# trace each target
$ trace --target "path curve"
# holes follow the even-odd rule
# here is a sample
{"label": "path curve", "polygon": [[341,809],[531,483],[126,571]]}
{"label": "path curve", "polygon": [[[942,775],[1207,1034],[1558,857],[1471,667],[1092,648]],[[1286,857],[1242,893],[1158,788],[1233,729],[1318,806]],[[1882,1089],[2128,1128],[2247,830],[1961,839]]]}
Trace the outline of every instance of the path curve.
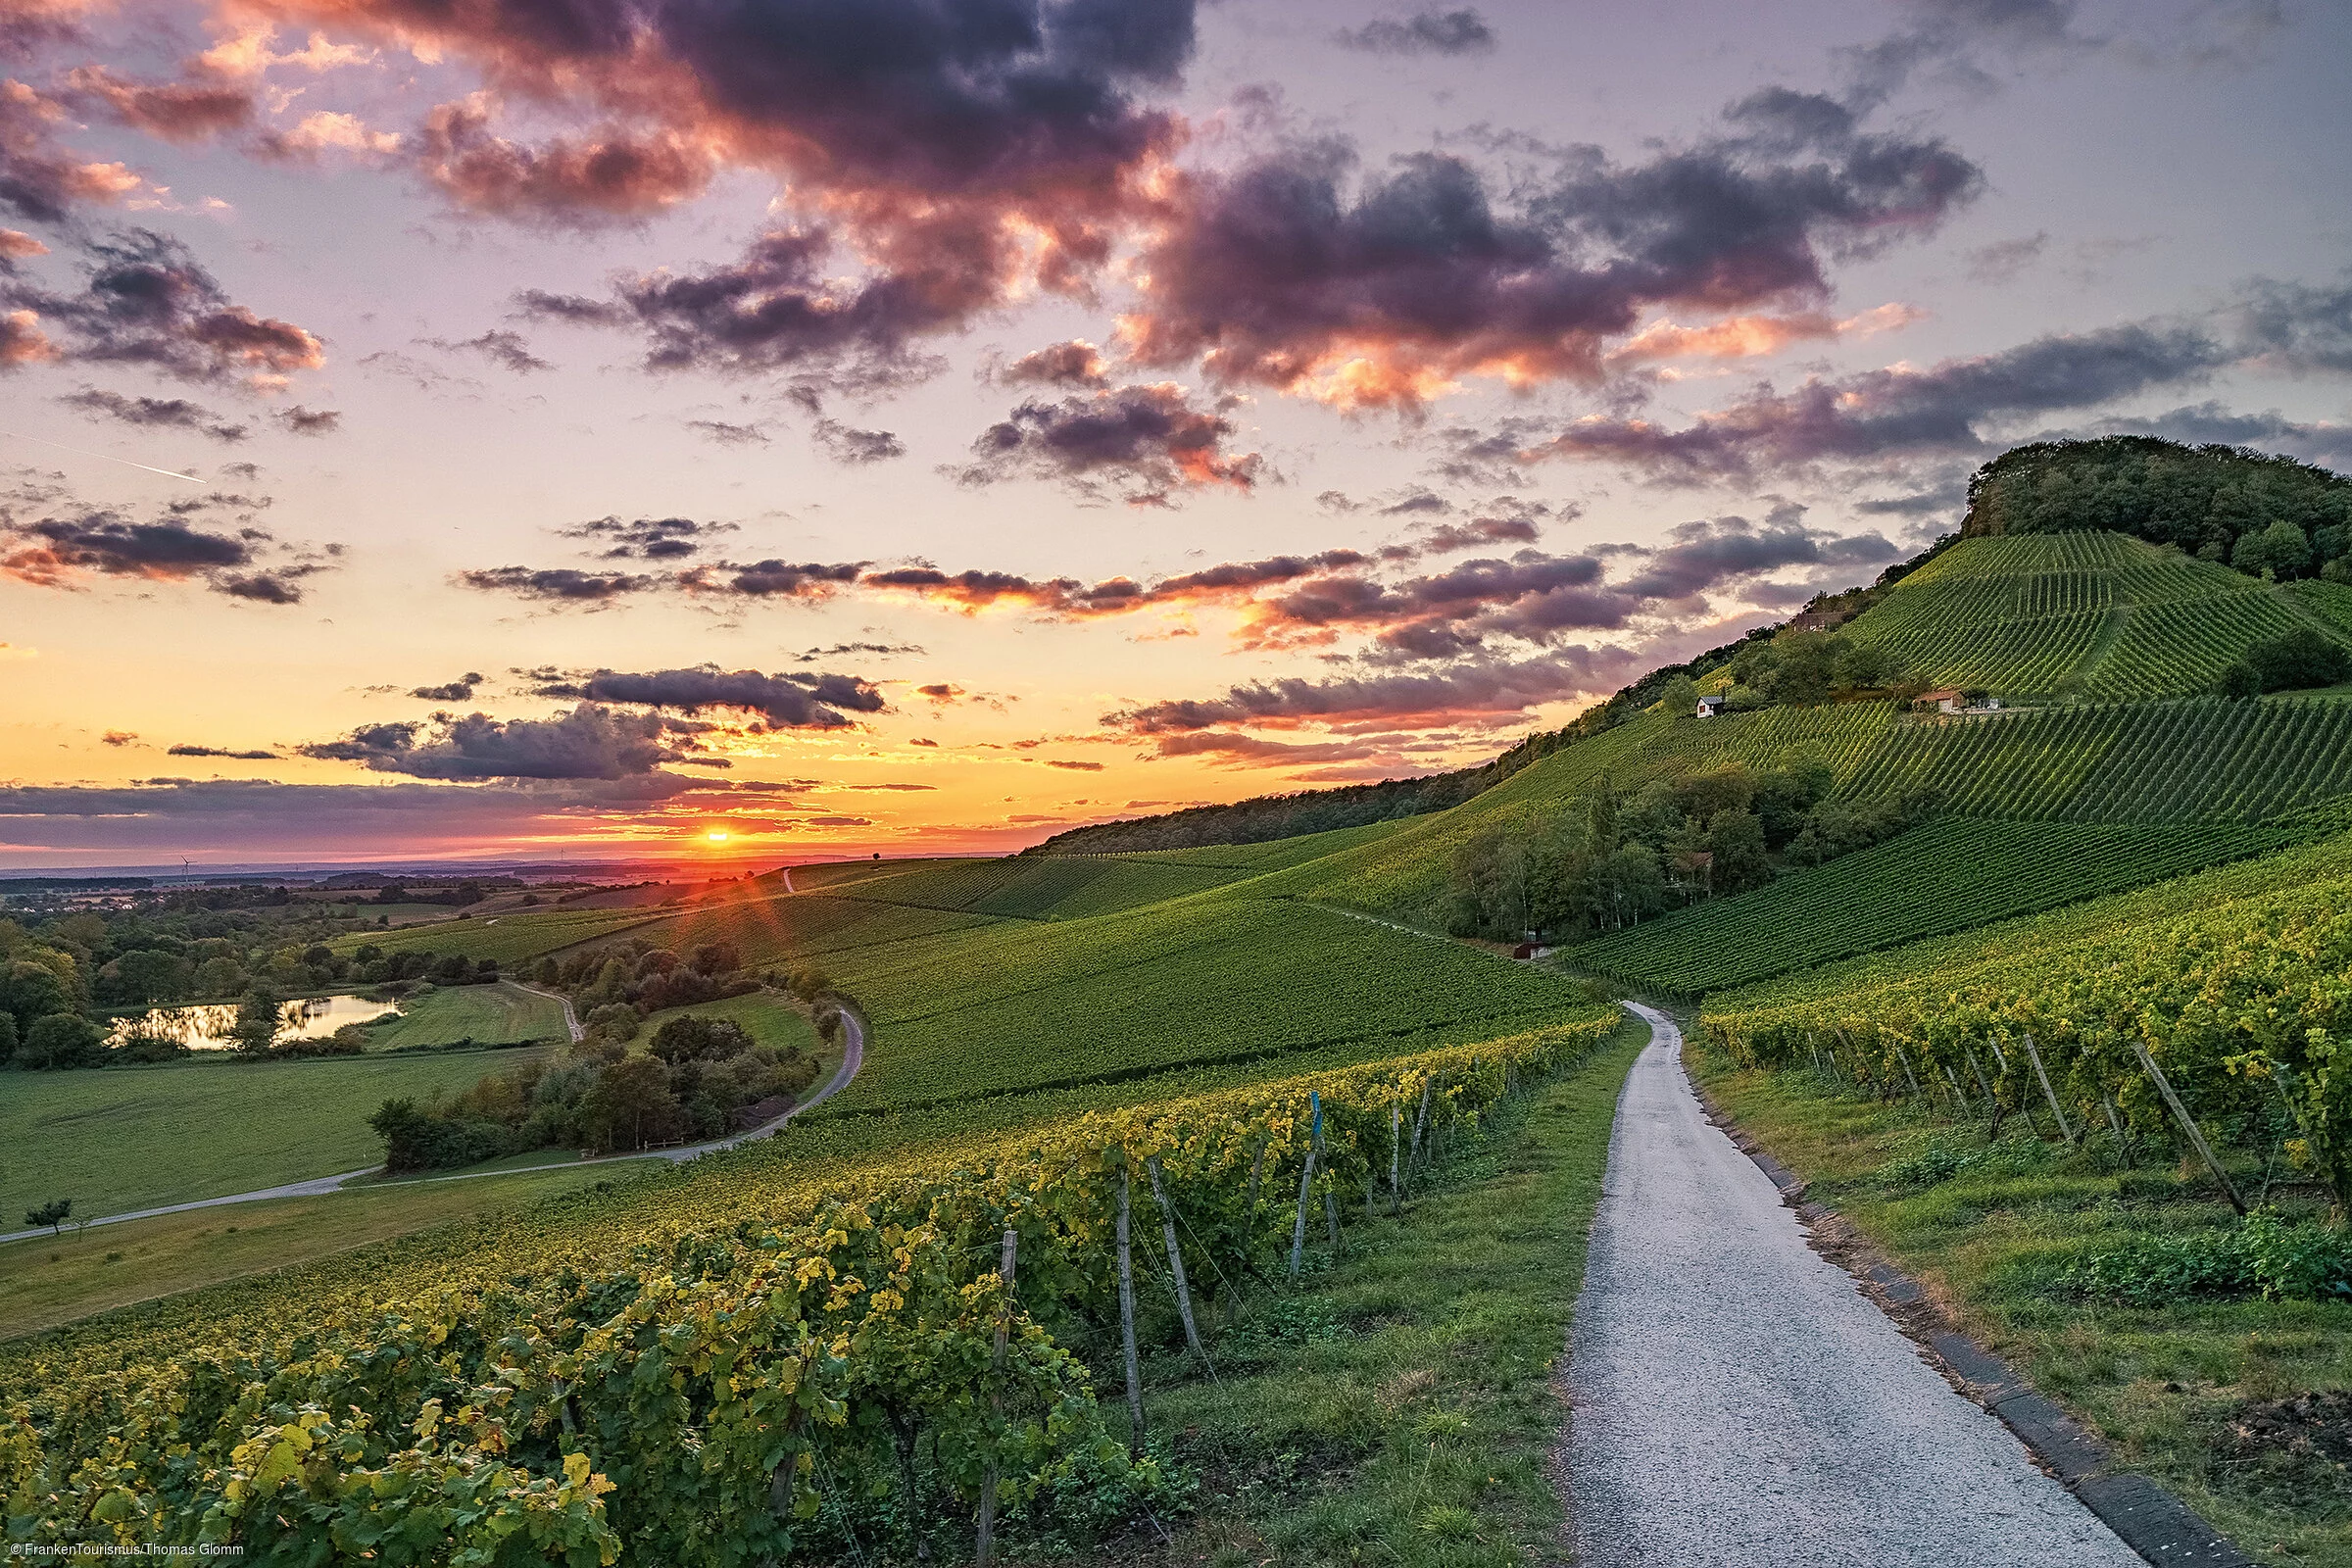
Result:
{"label": "path curve", "polygon": [[577,1015],[573,1003],[567,996],[520,981],[510,981],[515,988],[559,1002],[570,1041],[575,1045],[584,1039],[584,1028]]}
{"label": "path curve", "polygon": [[[439,1177],[416,1178],[397,1186],[478,1179],[557,1169],[579,1169],[635,1159],[656,1158],[679,1162],[772,1136],[800,1114],[833,1097],[849,1085],[862,1065],[865,1039],[863,1022],[856,1012],[843,1008],[844,1057],[832,1078],[818,1093],[769,1121],[732,1137],[675,1149],[640,1151],[590,1161],[571,1160]],[[320,1196],[335,1192],[352,1179],[372,1173],[373,1166],[256,1191],[124,1212],[79,1223],[71,1228],[83,1229],[199,1209],[287,1198]],[[0,1234],[0,1245],[53,1235],[47,1227]],[[571,1009],[566,1001],[567,1024]]]}
{"label": "path curve", "polygon": [[1993,1416],[1953,1391],[1843,1270],[1815,1253],[1771,1181],[1703,1114],[1681,1062],[1682,1034],[1663,1013],[1629,1004],[1653,1029],[1620,1098],[1583,1291],[1576,1309],[1567,1381],[1572,1411],[1566,1457],[1578,1560],[1586,1568],[1875,1568],[1892,1562],[1926,1568],[2139,1568],[2142,1561],[2060,1483],[2036,1469],[2020,1442]]}

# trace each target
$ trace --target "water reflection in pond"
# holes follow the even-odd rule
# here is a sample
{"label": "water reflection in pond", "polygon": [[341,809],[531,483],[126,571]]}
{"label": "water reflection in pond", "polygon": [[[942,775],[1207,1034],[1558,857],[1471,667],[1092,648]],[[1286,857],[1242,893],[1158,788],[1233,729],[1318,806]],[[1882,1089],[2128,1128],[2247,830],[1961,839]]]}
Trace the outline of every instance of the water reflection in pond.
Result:
{"label": "water reflection in pond", "polygon": [[[107,1043],[115,1047],[135,1036],[172,1039],[195,1051],[235,1049],[234,1032],[239,1008],[236,1004],[206,1004],[152,1008],[146,1013],[118,1020]],[[369,1021],[399,1011],[396,1004],[371,1002],[356,996],[337,995],[288,1001],[281,1005],[279,1027],[272,1043],[324,1038],[346,1025]]]}

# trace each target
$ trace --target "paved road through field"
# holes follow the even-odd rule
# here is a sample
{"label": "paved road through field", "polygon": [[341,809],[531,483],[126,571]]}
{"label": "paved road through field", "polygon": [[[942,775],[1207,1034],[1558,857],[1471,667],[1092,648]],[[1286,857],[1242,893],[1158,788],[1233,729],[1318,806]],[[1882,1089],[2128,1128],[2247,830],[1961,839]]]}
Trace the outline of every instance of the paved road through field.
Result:
{"label": "paved road through field", "polygon": [[1771,1183],[1701,1111],[1680,1062],[1680,1031],[1661,1013],[1636,1006],[1654,1031],[1618,1102],[1605,1182],[1572,1337],[1568,1463],[1578,1559],[1583,1568],[2138,1568],[2142,1560],[2059,1484],[2036,1469],[2016,1438],[1994,1417],[1953,1391],[1843,1270],[1814,1252]]}

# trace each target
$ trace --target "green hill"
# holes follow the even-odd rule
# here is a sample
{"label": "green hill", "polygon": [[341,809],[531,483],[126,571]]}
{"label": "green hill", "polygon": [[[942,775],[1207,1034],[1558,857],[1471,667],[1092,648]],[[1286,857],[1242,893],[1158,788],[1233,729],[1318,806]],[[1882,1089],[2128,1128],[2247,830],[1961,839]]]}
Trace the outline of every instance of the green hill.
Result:
{"label": "green hill", "polygon": [[1880,603],[1840,629],[1851,641],[1882,646],[1901,659],[1912,674],[1935,685],[1981,687],[2011,698],[2079,697],[2099,702],[2203,693],[2255,643],[2309,625],[2344,641],[2352,632],[2307,592],[2338,584],[2301,584],[2296,591],[2113,532],[2078,532],[1965,539],[1896,584]]}

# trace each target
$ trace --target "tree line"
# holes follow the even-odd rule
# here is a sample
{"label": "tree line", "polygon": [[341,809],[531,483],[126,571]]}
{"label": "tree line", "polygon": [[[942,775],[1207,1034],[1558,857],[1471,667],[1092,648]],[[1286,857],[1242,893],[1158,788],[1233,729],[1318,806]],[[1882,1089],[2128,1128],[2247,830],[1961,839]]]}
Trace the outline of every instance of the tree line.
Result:
{"label": "tree line", "polygon": [[1772,768],[1754,770],[1737,760],[1623,792],[1605,779],[1532,825],[1490,827],[1459,847],[1450,860],[1444,917],[1451,934],[1513,940],[1530,935],[1563,945],[1613,931],[1708,898],[1738,894],[1765,884],[1787,869],[1815,865],[1884,841],[1932,817],[1940,804],[1933,791],[1919,790],[1889,801],[1850,802],[1830,800],[1835,773],[1825,755],[1798,747]]}

